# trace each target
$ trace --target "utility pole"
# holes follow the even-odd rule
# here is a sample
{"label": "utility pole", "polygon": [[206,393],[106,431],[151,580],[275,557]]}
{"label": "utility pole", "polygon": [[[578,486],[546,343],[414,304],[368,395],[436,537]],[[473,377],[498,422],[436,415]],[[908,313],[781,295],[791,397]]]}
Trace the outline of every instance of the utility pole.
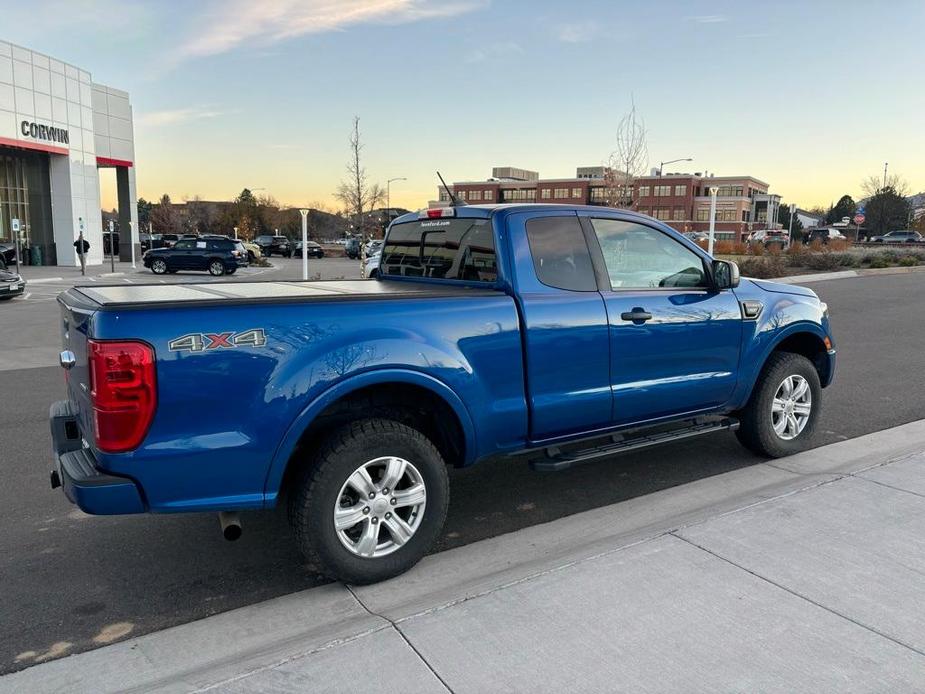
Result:
{"label": "utility pole", "polygon": [[81,216],[78,220],[79,224],[79,231],[78,242],[79,240],[78,250],[81,268],[81,274],[85,276],[85,264],[84,241],[84,223]]}
{"label": "utility pole", "polygon": [[308,281],[307,241],[307,217],[309,210],[304,208],[299,210],[302,222],[302,277],[303,281]]}
{"label": "utility pole", "polygon": [[710,189],[711,198],[710,219],[708,248],[708,252],[712,257],[714,246],[715,228],[715,224],[717,200],[718,187],[712,185]]}
{"label": "utility pole", "polygon": [[888,162],[885,162],[884,167],[883,182],[883,186],[882,186],[885,190],[887,183],[887,176]]}

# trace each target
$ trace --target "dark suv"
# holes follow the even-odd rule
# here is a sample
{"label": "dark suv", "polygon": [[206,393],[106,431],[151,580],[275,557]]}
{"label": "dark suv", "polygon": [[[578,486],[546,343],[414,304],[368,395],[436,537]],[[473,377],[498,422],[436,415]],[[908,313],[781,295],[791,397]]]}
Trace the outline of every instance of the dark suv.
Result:
{"label": "dark suv", "polygon": [[147,251],[143,257],[144,266],[151,269],[155,274],[175,273],[179,270],[196,270],[207,271],[213,275],[233,274],[238,268],[247,266],[247,254],[241,242],[230,239],[208,239],[181,239],[169,248],[160,248]]}
{"label": "dark suv", "polygon": [[262,235],[255,238],[255,243],[259,245],[264,256],[271,256],[275,253],[287,257],[291,257],[292,253],[292,247],[291,243],[287,237],[283,236]]}

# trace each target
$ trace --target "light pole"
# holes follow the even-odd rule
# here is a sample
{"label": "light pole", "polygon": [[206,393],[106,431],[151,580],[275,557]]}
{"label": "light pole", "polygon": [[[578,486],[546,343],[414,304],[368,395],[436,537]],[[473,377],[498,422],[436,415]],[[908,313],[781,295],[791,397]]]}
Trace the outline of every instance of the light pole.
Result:
{"label": "light pole", "polygon": [[694,160],[691,158],[681,158],[673,160],[665,161],[660,162],[659,171],[659,177],[663,176],[663,169],[664,165],[669,164],[675,163],[683,161],[689,162]]}
{"label": "light pole", "polygon": [[131,221],[129,221],[130,233],[131,257],[132,269],[136,269],[135,250],[135,242],[134,223]]}
{"label": "light pole", "polygon": [[303,281],[308,279],[307,241],[307,216],[310,210],[303,208],[299,210],[301,215],[302,225],[302,275]]}
{"label": "light pole", "polygon": [[386,230],[388,228],[388,224],[391,220],[390,208],[390,186],[392,182],[399,181],[405,181],[408,179],[405,177],[398,177],[394,178],[388,179],[387,184],[387,204],[386,215],[388,220],[385,226]]}
{"label": "light pole", "polygon": [[715,225],[718,187],[712,185],[710,189],[711,198],[710,219],[708,249],[708,253],[712,256],[714,247]]}
{"label": "light pole", "polygon": [[789,207],[790,217],[789,221],[788,236],[788,242],[792,243],[792,233],[794,212],[796,207],[794,203],[791,203]]}
{"label": "light pole", "polygon": [[238,240],[238,237],[239,227],[236,226],[232,228],[234,229],[235,239]]}

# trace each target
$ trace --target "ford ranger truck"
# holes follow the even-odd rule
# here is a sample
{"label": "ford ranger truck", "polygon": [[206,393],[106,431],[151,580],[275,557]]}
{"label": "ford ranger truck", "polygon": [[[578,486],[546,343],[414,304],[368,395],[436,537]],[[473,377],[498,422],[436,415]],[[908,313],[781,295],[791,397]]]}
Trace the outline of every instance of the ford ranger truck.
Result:
{"label": "ford ranger truck", "polygon": [[87,514],[218,512],[227,538],[240,534],[239,510],[271,508],[285,500],[298,542],[310,560],[331,576],[352,583],[376,582],[408,570],[429,550],[442,531],[449,500],[447,466],[468,466],[493,457],[529,462],[535,470],[556,471],[622,451],[732,429],[744,446],[765,457],[787,456],[808,447],[819,419],[823,389],[834,380],[835,353],[826,306],[811,289],[739,277],[736,264],[714,258],[667,226],[640,214],[609,208],[533,204],[452,206],[403,215],[387,231],[376,280],[91,286],[73,287],[59,297],[68,398],[50,407],[55,463],[51,481]]}

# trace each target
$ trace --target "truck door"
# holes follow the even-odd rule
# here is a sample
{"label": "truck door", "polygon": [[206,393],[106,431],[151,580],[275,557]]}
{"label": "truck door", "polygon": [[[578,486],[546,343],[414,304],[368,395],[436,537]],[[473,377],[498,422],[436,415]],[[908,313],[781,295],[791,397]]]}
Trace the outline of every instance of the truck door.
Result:
{"label": "truck door", "polygon": [[729,400],[736,384],[743,327],[739,304],[732,290],[716,290],[712,287],[706,259],[663,230],[635,220],[582,215],[591,250],[597,262],[610,328],[610,375],[613,393],[613,423],[626,424],[718,408]]}
{"label": "truck door", "polygon": [[520,311],[523,331],[526,386],[530,415],[530,439],[535,442],[610,426],[612,399],[609,377],[610,362],[607,313],[597,286],[589,249],[575,211],[536,211],[514,214],[507,218],[515,270],[513,282]]}

